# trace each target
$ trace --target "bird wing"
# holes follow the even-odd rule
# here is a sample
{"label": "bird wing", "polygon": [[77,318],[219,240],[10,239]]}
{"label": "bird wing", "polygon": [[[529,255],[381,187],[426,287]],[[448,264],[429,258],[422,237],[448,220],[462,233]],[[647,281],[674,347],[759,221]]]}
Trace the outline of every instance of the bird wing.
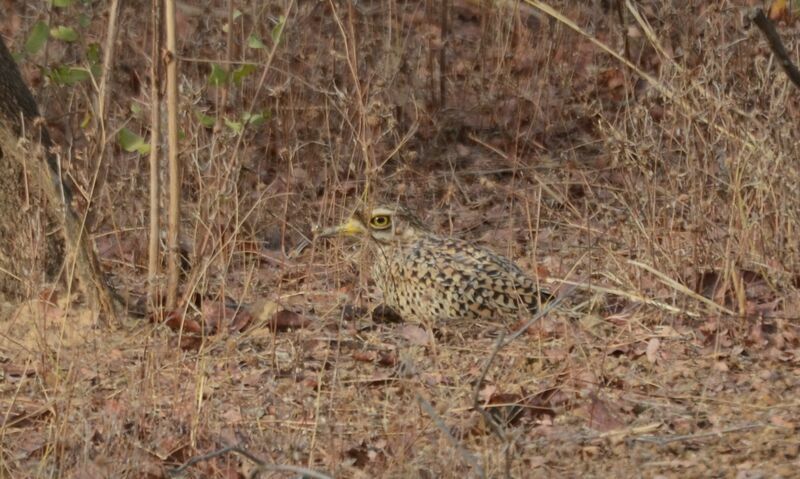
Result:
{"label": "bird wing", "polygon": [[464,242],[449,240],[445,247],[435,250],[439,260],[434,263],[441,265],[439,271],[432,276],[435,282],[445,288],[457,288],[464,297],[463,303],[482,316],[488,317],[498,313],[507,314],[516,314],[522,305],[531,312],[538,308],[540,294],[534,281],[529,277],[515,264],[506,258],[480,247]]}

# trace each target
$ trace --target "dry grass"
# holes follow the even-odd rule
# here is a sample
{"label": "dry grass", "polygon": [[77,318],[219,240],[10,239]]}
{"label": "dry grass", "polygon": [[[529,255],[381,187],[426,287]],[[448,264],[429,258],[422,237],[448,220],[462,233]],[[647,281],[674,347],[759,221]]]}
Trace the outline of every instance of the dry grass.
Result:
{"label": "dry grass", "polygon": [[[446,42],[441,38],[441,1],[298,2],[288,14],[283,39],[267,72],[270,31],[286,6],[234,0],[231,5],[243,13],[226,34],[227,3],[217,2],[206,12],[180,7],[184,239],[191,265],[184,282],[186,317],[222,330],[195,341],[157,321],[128,320],[116,331],[94,329],[80,301],[57,291],[53,300],[4,307],[0,347],[0,477],[161,477],[190,458],[239,444],[269,464],[297,465],[337,477],[564,476],[790,477],[800,465],[798,295],[800,205],[797,90],[787,81],[758,31],[743,26],[746,2],[639,2],[622,27],[616,12],[597,2],[551,2],[583,35],[528,5],[487,8],[486,2],[451,0]],[[289,254],[315,226],[336,223],[358,203],[378,198],[403,201],[441,231],[474,239],[510,256],[553,288],[562,282],[580,285],[564,304],[496,355],[482,384],[477,384],[495,347],[494,324],[436,324],[432,335],[413,325],[375,322],[360,309],[380,302],[357,244],[315,243],[296,257]],[[123,290],[146,292],[148,186],[146,157],[115,151],[104,190],[94,200],[99,252]],[[51,11],[51,24],[75,24],[81,11],[92,19],[75,45],[51,43],[46,54],[21,62],[59,141],[70,147],[63,166],[82,185],[90,184],[97,137],[80,123],[91,108],[92,87],[43,84],[36,65],[80,62],[89,42],[103,43],[105,17],[95,8],[76,5]],[[107,129],[129,128],[147,137],[150,32],[145,11],[123,8]],[[301,327],[275,333],[259,315],[241,332],[229,332],[222,311],[225,298],[298,312]],[[4,35],[18,52],[32,23],[44,16],[44,4],[10,2]],[[245,477],[255,468],[251,461],[227,454],[189,467],[185,477]],[[257,71],[224,91],[207,83],[212,63],[235,66],[252,61]],[[251,109],[270,113],[267,123],[236,136],[224,124]],[[475,389],[501,424],[494,430],[472,405]],[[634,71],[602,49],[624,52],[625,34]],[[796,53],[796,28],[782,26],[788,48]],[[244,48],[251,32],[264,39],[266,50]],[[198,112],[219,119],[216,129],[201,125]]]}

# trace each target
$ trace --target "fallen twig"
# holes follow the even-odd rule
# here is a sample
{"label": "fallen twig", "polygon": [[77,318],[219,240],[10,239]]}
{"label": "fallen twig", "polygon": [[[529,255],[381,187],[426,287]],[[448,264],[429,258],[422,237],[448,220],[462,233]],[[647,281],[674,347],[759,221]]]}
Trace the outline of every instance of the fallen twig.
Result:
{"label": "fallen twig", "polygon": [[763,9],[759,8],[751,15],[751,19],[755,24],[765,35],[772,51],[779,60],[782,67],[791,81],[800,89],[800,70],[793,64],[773,23],[764,13]]}
{"label": "fallen twig", "polygon": [[662,446],[671,443],[718,436],[725,434],[763,428],[767,425],[763,423],[753,423],[729,428],[717,431],[711,431],[704,433],[662,437],[656,436],[645,436],[635,437],[631,439],[632,441],[656,444]]}
{"label": "fallen twig", "polygon": [[487,409],[480,404],[479,397],[481,387],[484,381],[489,369],[495,358],[504,345],[505,334],[504,330],[497,339],[495,346],[481,372],[481,374],[476,382],[473,394],[473,408],[481,413],[481,414],[490,426],[495,434],[502,440],[506,440],[505,432],[502,427],[488,411]]}
{"label": "fallen twig", "polygon": [[563,284],[570,285],[583,290],[612,295],[622,297],[634,302],[644,304],[662,309],[671,313],[684,314],[691,317],[700,317],[701,315],[697,312],[680,308],[652,299],[641,296],[624,290],[599,286],[587,283],[576,282],[567,280],[555,280]]}
{"label": "fallen twig", "polygon": [[476,458],[459,443],[452,435],[444,422],[436,412],[432,405],[420,395],[417,393],[417,401],[423,409],[431,418],[436,426],[445,436],[445,437],[468,464],[472,466],[480,477],[485,478],[486,476],[485,472]]}
{"label": "fallen twig", "polygon": [[557,298],[549,302],[545,307],[540,310],[521,327],[506,339],[505,332],[501,332],[490,355],[483,368],[473,391],[473,408],[479,412],[489,425],[492,430],[502,441],[507,442],[506,447],[506,476],[510,476],[510,447],[513,442],[509,438],[502,426],[481,403],[479,397],[481,387],[490,368],[494,360],[499,352],[527,330],[537,321],[542,317],[550,312],[557,306],[577,288],[571,287],[565,291],[561,292]]}
{"label": "fallen twig", "polygon": [[645,270],[654,275],[665,284],[671,287],[675,290],[682,293],[727,315],[732,316],[738,316],[735,312],[703,296],[696,293],[687,287],[674,280],[665,274],[646,264],[633,260],[628,260],[628,263],[632,265]]}
{"label": "fallen twig", "polygon": [[299,466],[276,464],[269,464],[259,458],[248,451],[238,446],[228,446],[204,455],[196,456],[192,458],[183,465],[177,468],[170,470],[170,475],[175,476],[181,473],[191,466],[226,454],[230,452],[237,453],[249,459],[258,465],[258,468],[250,476],[255,478],[257,474],[263,471],[279,471],[296,473],[304,477],[319,479],[332,479],[332,476]]}

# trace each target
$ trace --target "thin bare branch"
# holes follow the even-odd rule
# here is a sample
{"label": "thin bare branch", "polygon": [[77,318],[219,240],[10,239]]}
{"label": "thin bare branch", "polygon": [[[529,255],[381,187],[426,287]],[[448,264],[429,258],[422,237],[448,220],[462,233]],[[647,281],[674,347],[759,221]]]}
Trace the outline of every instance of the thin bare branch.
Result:
{"label": "thin bare branch", "polygon": [[257,464],[262,471],[279,472],[289,472],[316,479],[331,479],[332,476],[299,466],[276,464],[270,464],[239,446],[228,446],[203,455],[193,457],[181,466],[170,471],[170,475],[176,476],[192,466],[224,455],[232,452],[243,456]]}

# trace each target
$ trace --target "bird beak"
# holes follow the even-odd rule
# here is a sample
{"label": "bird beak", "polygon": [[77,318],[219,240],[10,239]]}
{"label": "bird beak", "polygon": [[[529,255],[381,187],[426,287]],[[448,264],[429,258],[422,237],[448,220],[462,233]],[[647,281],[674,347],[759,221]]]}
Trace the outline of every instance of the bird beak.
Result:
{"label": "bird beak", "polygon": [[348,236],[357,236],[366,233],[367,231],[362,222],[355,217],[351,217],[347,222],[335,227],[325,228],[319,235],[319,237]]}

